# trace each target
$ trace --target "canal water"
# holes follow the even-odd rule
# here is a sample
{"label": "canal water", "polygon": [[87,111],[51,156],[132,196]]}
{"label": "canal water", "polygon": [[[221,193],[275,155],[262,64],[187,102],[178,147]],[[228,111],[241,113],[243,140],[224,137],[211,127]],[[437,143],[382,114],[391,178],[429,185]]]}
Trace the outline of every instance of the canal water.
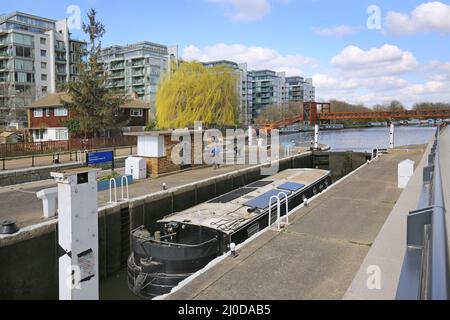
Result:
{"label": "canal water", "polygon": [[[369,128],[351,129],[331,131],[324,131],[320,132],[320,143],[325,144],[330,146],[332,151],[351,151],[370,152],[374,148],[387,149],[389,146],[389,128],[384,127],[382,128]],[[100,298],[107,300],[127,300],[134,299],[139,300],[139,298],[133,294],[127,285],[127,271],[123,270],[116,275],[106,280],[102,280],[100,284]],[[396,127],[395,136],[395,146],[398,147],[409,145],[426,144],[431,140],[433,135],[436,131],[436,127],[414,127]],[[293,140],[296,143],[310,143],[315,138],[313,133],[308,132],[281,136],[280,140],[282,144],[291,144]]]}
{"label": "canal water", "polygon": [[[390,128],[386,127],[378,128],[363,128],[328,131],[320,131],[319,143],[329,145],[332,151],[344,151],[371,152],[373,148],[388,149],[389,145],[389,139]],[[426,144],[429,142],[436,131],[436,127],[426,127],[412,126],[406,127],[403,126],[399,127],[395,127],[395,147],[400,147],[410,145]],[[281,136],[280,139],[281,144],[289,144],[293,142],[298,143],[311,143],[314,139],[314,132],[305,132],[301,133]]]}

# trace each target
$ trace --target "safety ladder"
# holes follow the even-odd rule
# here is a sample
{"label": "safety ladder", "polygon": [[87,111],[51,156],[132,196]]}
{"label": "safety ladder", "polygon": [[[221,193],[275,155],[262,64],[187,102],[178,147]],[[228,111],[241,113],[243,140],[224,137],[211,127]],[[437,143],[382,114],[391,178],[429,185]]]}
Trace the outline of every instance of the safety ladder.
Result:
{"label": "safety ladder", "polygon": [[284,201],[285,203],[286,209],[286,213],[284,217],[286,221],[285,222],[285,226],[289,226],[289,217],[288,198],[287,194],[285,192],[281,192],[276,195],[272,196],[269,201],[269,220],[268,225],[270,230],[276,230],[272,228],[273,223],[272,222],[272,209],[276,203],[277,213],[277,220],[274,222],[277,223],[277,227],[276,231],[281,231],[282,222],[281,211],[282,202]]}

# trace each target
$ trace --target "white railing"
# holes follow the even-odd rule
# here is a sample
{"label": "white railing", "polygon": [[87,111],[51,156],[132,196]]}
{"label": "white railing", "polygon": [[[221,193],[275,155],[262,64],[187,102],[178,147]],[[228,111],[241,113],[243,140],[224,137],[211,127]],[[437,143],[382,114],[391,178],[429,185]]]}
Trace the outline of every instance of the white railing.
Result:
{"label": "white railing", "polygon": [[[117,203],[117,184],[115,179],[113,178],[111,178],[109,182],[109,200],[108,204],[113,204]],[[115,198],[113,199],[116,201],[112,201],[112,190],[114,187],[114,194]]]}
{"label": "white railing", "polygon": [[[281,192],[276,196],[272,196],[269,201],[269,221],[268,225],[270,230],[274,230],[272,228],[272,208],[274,203],[276,203],[277,209],[277,221],[276,219],[277,226],[277,230],[275,231],[281,231],[281,207],[282,201],[285,201],[286,207],[286,212],[284,217],[286,218],[285,226],[288,226],[289,222],[289,214],[288,201],[288,197],[286,193],[282,192]],[[271,200],[275,200],[275,202],[273,201]],[[283,196],[285,197],[280,197]]]}
{"label": "white railing", "polygon": [[[121,179],[121,201],[128,201],[129,199],[129,186],[128,177],[126,176],[122,176]],[[125,199],[124,196],[124,190],[126,187],[126,193],[127,197]]]}

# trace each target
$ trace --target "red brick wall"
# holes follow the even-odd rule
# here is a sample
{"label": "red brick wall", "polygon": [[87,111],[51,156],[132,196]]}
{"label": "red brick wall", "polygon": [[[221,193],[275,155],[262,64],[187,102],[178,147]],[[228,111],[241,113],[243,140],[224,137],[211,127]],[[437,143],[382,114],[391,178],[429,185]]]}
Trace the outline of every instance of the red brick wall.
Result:
{"label": "red brick wall", "polygon": [[29,112],[29,128],[36,128],[57,127],[64,127],[64,126],[61,122],[65,121],[69,119],[69,116],[59,117],[55,117],[54,114],[54,108],[47,108],[51,110],[50,111],[48,118],[46,115],[46,110],[47,109],[43,108],[43,115],[44,116],[35,118],[34,115],[34,109],[30,109]]}
{"label": "red brick wall", "polygon": [[[171,141],[171,136],[165,136],[165,152],[166,156],[158,158],[147,158],[147,171],[149,176],[153,177],[157,177],[160,175],[181,170],[181,166],[173,163],[171,159],[172,150],[179,142],[176,141],[174,142]],[[203,145],[195,147],[194,144],[194,139],[191,135],[192,142],[191,155],[191,161],[192,167],[200,166],[202,165],[194,165],[194,156],[195,152],[202,154],[203,150]]]}

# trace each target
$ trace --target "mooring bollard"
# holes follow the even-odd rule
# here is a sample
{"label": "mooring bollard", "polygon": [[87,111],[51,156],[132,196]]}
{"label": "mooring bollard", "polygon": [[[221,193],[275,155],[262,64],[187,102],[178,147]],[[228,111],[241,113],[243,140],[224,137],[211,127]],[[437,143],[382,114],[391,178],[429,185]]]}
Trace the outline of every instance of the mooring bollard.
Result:
{"label": "mooring bollard", "polygon": [[392,149],[394,149],[395,137],[394,138],[395,131],[395,127],[393,122],[392,121],[390,128],[390,144],[389,148]]}

